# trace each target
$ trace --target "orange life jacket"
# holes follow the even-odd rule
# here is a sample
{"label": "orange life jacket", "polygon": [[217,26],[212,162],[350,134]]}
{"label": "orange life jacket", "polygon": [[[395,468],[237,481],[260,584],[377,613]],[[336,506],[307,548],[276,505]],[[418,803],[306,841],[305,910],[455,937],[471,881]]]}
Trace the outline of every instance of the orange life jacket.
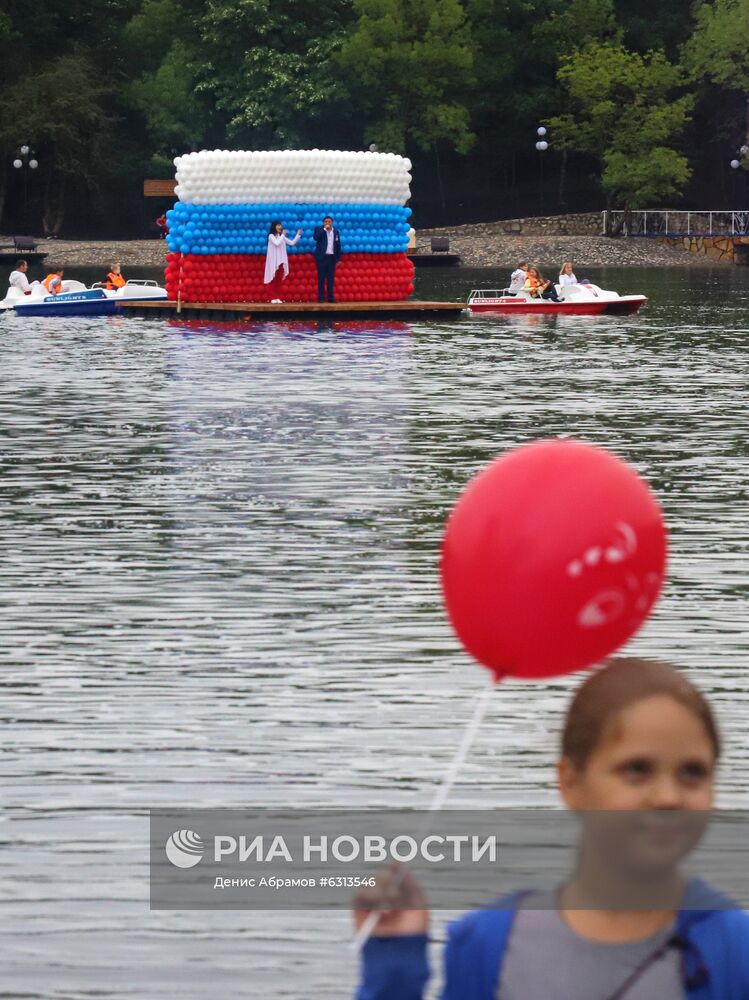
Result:
{"label": "orange life jacket", "polygon": [[53,280],[59,280],[59,275],[55,273],[51,273],[44,279],[43,284],[49,294],[58,294],[60,288],[54,289],[51,286]]}
{"label": "orange life jacket", "polygon": [[529,274],[524,287],[529,290],[532,296],[537,295],[544,287],[546,283],[540,279]]}
{"label": "orange life jacket", "polygon": [[109,272],[106,277],[106,283],[105,287],[110,290],[124,286],[127,283],[122,274],[116,274],[113,272]]}

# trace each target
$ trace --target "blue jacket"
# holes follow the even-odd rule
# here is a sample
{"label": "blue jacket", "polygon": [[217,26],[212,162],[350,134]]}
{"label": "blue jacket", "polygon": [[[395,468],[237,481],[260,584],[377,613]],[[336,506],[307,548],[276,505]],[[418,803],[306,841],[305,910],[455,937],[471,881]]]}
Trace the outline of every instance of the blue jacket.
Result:
{"label": "blue jacket", "polygon": [[[749,913],[734,909],[683,909],[678,914],[677,933],[684,943],[681,949],[685,1000],[749,1000]],[[495,1000],[503,960],[521,892],[501,902],[505,909],[475,911],[449,926],[445,955],[445,982],[441,1000]],[[428,935],[413,935],[405,937],[371,938],[365,945],[362,958],[363,975],[356,1000],[422,1000],[429,973],[427,954]],[[708,900],[715,906],[722,898],[703,883],[696,881],[690,884],[685,901],[688,906]]]}
{"label": "blue jacket", "polygon": [[[327,233],[322,225],[314,229],[313,237],[315,241],[315,246],[314,255],[317,260],[323,260],[327,252]],[[334,226],[333,230],[334,238],[334,260],[338,261],[342,255],[340,237],[339,231]]]}

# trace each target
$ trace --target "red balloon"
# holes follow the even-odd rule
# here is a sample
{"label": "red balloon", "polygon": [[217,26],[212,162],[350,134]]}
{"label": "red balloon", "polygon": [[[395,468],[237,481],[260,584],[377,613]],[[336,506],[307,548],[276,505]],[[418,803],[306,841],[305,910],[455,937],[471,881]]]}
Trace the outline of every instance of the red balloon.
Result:
{"label": "red balloon", "polygon": [[443,591],[449,618],[465,649],[499,678],[506,676],[541,678],[568,673],[602,661],[632,637],[643,624],[659,596],[665,573],[667,546],[666,531],[660,507],[649,487],[630,466],[603,449],[576,441],[545,440],[513,450],[498,458],[469,483],[449,517],[443,542],[441,568]]}

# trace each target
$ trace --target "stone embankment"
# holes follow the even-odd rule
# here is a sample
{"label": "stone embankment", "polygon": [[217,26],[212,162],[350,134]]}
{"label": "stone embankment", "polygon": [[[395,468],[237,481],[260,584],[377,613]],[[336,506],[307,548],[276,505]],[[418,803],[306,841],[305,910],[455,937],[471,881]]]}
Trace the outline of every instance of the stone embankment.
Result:
{"label": "stone embankment", "polygon": [[[53,238],[45,239],[38,239],[38,250],[46,252],[48,256],[41,267],[104,267],[108,270],[112,263],[119,261],[122,265],[124,271],[135,266],[164,268],[167,249],[164,241],[156,239],[147,240],[75,241]],[[12,237],[0,237],[0,244],[12,245]]]}
{"label": "stone embankment", "polygon": [[671,237],[662,238],[663,243],[671,247],[682,248],[693,254],[701,255],[715,261],[720,261],[726,263],[746,263],[749,256],[749,237],[718,237],[697,235],[695,236]]}
{"label": "stone embankment", "polygon": [[[523,218],[422,230],[417,231],[417,247],[428,251],[431,236],[447,236],[450,240],[450,251],[459,254],[464,265],[514,267],[519,260],[527,259],[550,271],[570,259],[577,267],[588,266],[711,266],[717,263],[732,263],[732,255],[725,252],[697,253],[681,239],[663,241],[651,238],[614,238],[602,236],[602,213],[594,212],[542,217]],[[134,267],[164,267],[166,246],[162,240],[74,241],[59,239],[41,239],[38,249],[47,251],[49,255],[43,266],[73,267],[77,266],[108,267],[115,261],[120,261],[125,271]],[[11,243],[10,238],[0,238],[0,243]]]}
{"label": "stone embankment", "polygon": [[429,250],[431,236],[445,236],[450,238],[450,251],[459,254],[464,265],[514,267],[521,260],[529,260],[544,269],[554,270],[567,260],[572,260],[575,266],[639,266],[643,267],[712,266],[717,260],[689,252],[680,240],[669,246],[653,238],[623,237],[612,238],[602,235],[602,213],[582,213],[557,216],[515,219],[422,230],[417,231],[417,248]]}

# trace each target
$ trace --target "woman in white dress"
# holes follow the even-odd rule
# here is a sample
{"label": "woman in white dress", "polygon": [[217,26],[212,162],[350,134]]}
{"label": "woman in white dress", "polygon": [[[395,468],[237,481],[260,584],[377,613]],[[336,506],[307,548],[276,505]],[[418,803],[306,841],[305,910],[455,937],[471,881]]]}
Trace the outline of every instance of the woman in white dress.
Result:
{"label": "woman in white dress", "polygon": [[279,220],[274,220],[271,224],[268,239],[264,279],[264,285],[271,285],[272,303],[281,303],[280,293],[282,281],[289,275],[289,269],[287,246],[296,245],[303,231],[299,228],[294,239],[289,239],[286,231]]}

